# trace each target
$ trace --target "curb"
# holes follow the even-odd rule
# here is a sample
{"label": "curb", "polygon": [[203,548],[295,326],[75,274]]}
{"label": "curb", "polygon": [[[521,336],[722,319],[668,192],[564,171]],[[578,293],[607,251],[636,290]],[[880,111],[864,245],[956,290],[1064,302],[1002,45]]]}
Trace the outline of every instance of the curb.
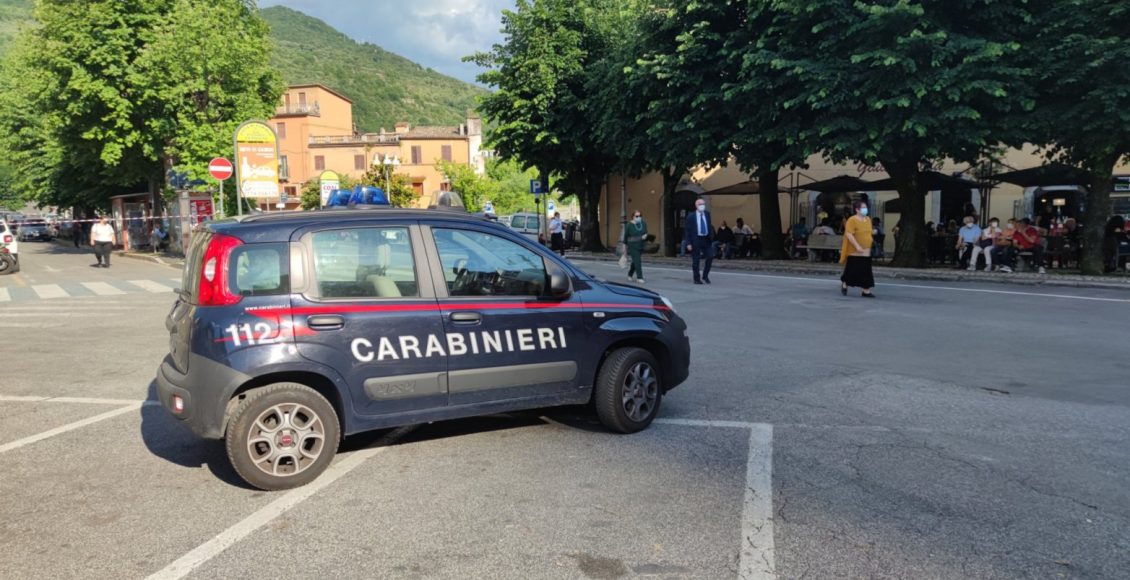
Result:
{"label": "curb", "polygon": [[[1115,280],[1091,276],[1024,273],[1014,273],[1010,274],[960,271],[937,272],[915,269],[904,269],[879,266],[874,269],[875,278],[896,280],[988,283],[1029,286],[1130,290],[1130,278]],[[741,261],[737,263],[716,260],[711,268],[718,270],[784,273],[825,276],[839,276],[841,270],[838,266],[802,265],[788,262],[752,261]],[[618,258],[610,255],[578,254],[567,257],[573,261],[616,262]],[[689,267],[689,261],[667,258],[652,258],[648,263],[674,267]]]}
{"label": "curb", "polygon": [[[114,250],[113,256],[137,260],[147,261],[168,267],[178,269],[183,268],[183,258],[158,254],[129,252],[122,250]],[[52,242],[70,249],[83,250],[90,250],[90,247],[84,245],[78,248],[73,245],[73,239],[53,238]]]}

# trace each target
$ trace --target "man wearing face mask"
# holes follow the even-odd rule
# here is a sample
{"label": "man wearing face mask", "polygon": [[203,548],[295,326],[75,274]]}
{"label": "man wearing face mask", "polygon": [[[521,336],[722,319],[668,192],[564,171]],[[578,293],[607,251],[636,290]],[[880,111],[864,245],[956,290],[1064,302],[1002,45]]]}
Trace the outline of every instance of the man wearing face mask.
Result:
{"label": "man wearing face mask", "polygon": [[[713,258],[713,249],[712,242],[714,234],[710,214],[706,209],[704,200],[700,199],[696,201],[696,211],[687,217],[684,229],[685,233],[684,246],[691,253],[694,284],[711,283],[709,276]],[[706,260],[700,277],[700,259]]]}

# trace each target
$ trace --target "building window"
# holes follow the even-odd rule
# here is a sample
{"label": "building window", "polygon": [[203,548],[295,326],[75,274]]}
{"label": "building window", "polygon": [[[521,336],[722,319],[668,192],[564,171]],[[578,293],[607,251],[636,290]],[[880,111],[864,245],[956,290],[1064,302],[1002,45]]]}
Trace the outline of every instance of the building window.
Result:
{"label": "building window", "polygon": [[443,145],[441,148],[441,155],[443,160],[448,162],[452,161],[452,146],[448,145]]}
{"label": "building window", "polygon": [[289,179],[289,170],[288,159],[286,155],[281,155],[279,158],[279,178],[284,181]]}
{"label": "building window", "polygon": [[321,171],[325,169],[325,160],[324,156],[319,155],[314,157],[315,170]]}
{"label": "building window", "polygon": [[356,170],[365,170],[365,154],[359,154],[354,156],[354,165]]}
{"label": "building window", "polygon": [[286,112],[289,112],[291,107],[291,101],[290,94],[288,93],[284,93],[284,104]]}
{"label": "building window", "polygon": [[286,139],[286,124],[282,122],[277,123],[277,134],[279,139]]}
{"label": "building window", "polygon": [[286,186],[284,189],[290,201],[296,200],[297,196],[297,186]]}
{"label": "building window", "polygon": [[411,163],[414,165],[418,165],[422,164],[422,146],[411,146]]}
{"label": "building window", "polygon": [[307,104],[306,97],[306,93],[302,92],[298,92],[299,103],[299,107],[304,108],[305,108]]}

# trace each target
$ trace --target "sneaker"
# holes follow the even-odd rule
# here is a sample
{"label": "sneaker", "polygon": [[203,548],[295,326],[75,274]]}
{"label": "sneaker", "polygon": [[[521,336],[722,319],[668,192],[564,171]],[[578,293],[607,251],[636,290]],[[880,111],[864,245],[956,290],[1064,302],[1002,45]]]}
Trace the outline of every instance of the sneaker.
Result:
{"label": "sneaker", "polygon": [[636,281],[636,277],[634,275],[630,275],[629,277],[629,281],[634,282]]}
{"label": "sneaker", "polygon": [[639,278],[636,280],[640,285],[645,284],[645,280],[643,278]]}
{"label": "sneaker", "polygon": [[1042,266],[1038,268],[1038,273],[1041,274],[1046,274],[1046,269]]}
{"label": "sneaker", "polygon": [[1013,271],[1010,267],[1006,266],[1001,266],[999,271],[1006,273],[1012,273]]}
{"label": "sneaker", "polygon": [[966,270],[970,272],[975,272],[976,270],[976,268],[972,266],[970,268],[969,266]]}

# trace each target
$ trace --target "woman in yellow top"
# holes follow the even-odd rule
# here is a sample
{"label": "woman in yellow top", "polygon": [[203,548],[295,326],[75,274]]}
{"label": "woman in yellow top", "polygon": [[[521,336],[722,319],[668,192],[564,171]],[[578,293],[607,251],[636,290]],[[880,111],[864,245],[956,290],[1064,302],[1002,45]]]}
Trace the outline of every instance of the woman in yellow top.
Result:
{"label": "woman in yellow top", "polygon": [[845,265],[844,271],[841,277],[841,294],[846,295],[849,286],[862,288],[862,296],[868,298],[876,297],[871,291],[874,285],[871,257],[872,235],[872,222],[868,216],[869,210],[867,205],[861,201],[855,201],[853,205],[854,215],[847,220],[844,227],[844,235],[840,257],[840,263]]}

